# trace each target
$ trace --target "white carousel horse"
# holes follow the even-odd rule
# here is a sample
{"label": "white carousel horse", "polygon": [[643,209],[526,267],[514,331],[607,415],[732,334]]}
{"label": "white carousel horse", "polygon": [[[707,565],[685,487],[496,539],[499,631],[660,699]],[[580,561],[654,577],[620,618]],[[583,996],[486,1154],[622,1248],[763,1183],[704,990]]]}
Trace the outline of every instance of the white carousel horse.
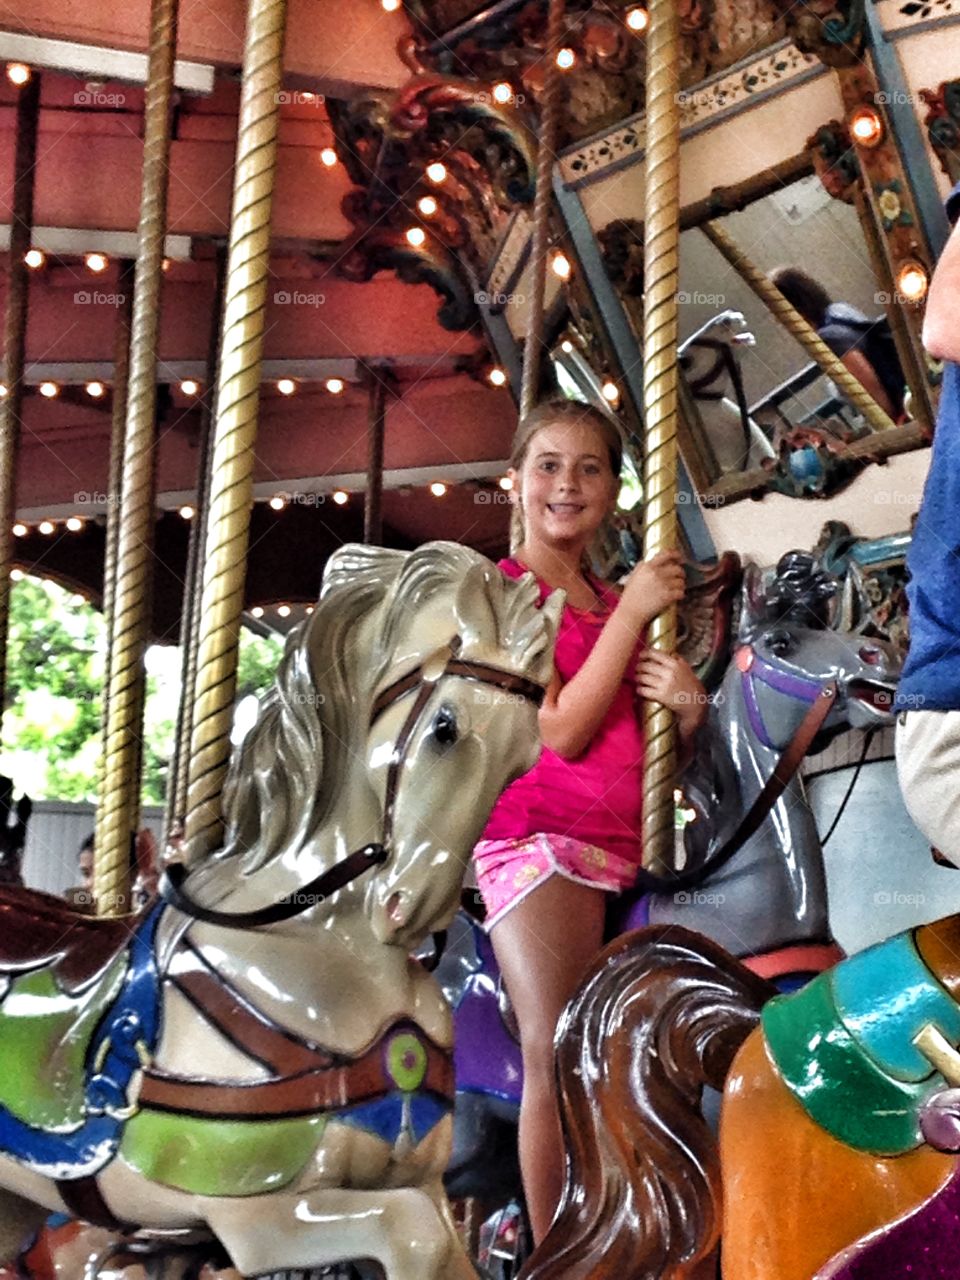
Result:
{"label": "white carousel horse", "polygon": [[456,1236],[441,1181],[450,1150],[453,1089],[451,1013],[436,983],[408,952],[454,916],[470,851],[499,792],[537,758],[537,707],[549,680],[560,597],[540,608],[533,580],[510,582],[476,552],[437,542],[409,554],[350,546],[330,558],[317,611],[290,639],[277,681],[235,763],[224,798],[229,841],[221,853],[191,873],[168,874],[162,898],[133,922],[74,917],[56,901],[22,889],[0,892],[0,1186],[34,1203],[116,1229],[134,1226],[172,1235],[203,1230],[218,1238],[243,1276],[302,1274],[345,1259],[373,1259],[391,1280],[465,1280],[475,1273]]}

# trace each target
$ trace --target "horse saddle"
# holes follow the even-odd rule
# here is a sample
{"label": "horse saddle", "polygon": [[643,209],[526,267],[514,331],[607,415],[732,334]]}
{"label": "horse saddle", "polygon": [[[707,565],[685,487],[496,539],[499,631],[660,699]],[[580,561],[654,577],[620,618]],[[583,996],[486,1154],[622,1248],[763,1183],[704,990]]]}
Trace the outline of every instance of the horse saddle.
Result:
{"label": "horse saddle", "polygon": [[132,1075],[152,1057],[159,1031],[159,986],[153,942],[163,904],[157,904],[136,919],[106,919],[78,916],[57,899],[33,891],[0,888],[0,1150],[39,1174],[58,1179],[87,1177],[112,1158],[129,1112],[127,1097]]}

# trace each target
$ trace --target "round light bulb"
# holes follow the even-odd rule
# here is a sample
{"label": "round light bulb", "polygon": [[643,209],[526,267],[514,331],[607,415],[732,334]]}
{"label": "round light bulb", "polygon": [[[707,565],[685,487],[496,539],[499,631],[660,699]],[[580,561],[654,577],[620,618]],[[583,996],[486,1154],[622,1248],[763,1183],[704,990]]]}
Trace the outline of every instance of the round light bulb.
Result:
{"label": "round light bulb", "polygon": [[106,386],[100,381],[94,380],[85,384],[85,388],[86,392],[91,398],[98,399],[103,397],[106,391]]}
{"label": "round light bulb", "polygon": [[605,400],[611,404],[615,404],[619,401],[620,395],[619,391],[615,383],[608,381],[602,385],[601,392]]}
{"label": "round light bulb", "polygon": [[447,176],[447,170],[444,164],[440,162],[431,162],[426,169],[426,177],[433,183],[438,185],[444,182]]}
{"label": "round light bulb", "polygon": [[568,70],[572,68],[576,61],[576,56],[574,50],[568,47],[560,49],[556,56],[556,65],[563,70]]}
{"label": "round light bulb", "polygon": [[343,490],[335,490],[332,495],[332,500],[338,505],[344,505],[347,503],[349,495]]}
{"label": "round light bulb", "polygon": [[387,12],[395,12],[400,8],[401,0],[381,0],[382,8]]}
{"label": "round light bulb", "polygon": [[36,270],[42,267],[46,260],[46,256],[40,249],[32,248],[24,254],[24,261],[28,268]]}
{"label": "round light bulb", "polygon": [[629,29],[635,32],[642,32],[646,30],[649,24],[649,13],[645,8],[635,7],[627,11],[626,18],[626,23]]}
{"label": "round light bulb", "polygon": [[500,488],[505,491],[513,490],[514,482],[511,476],[501,476],[498,482]]}
{"label": "round light bulb", "polygon": [[96,273],[100,273],[106,270],[108,263],[108,259],[104,254],[97,252],[92,252],[85,255],[85,264],[89,270]]}
{"label": "round light bulb", "polygon": [[513,89],[511,84],[507,82],[500,82],[493,86],[492,94],[494,101],[501,105],[507,105],[513,98]]}
{"label": "round light bulb", "polygon": [[46,398],[51,399],[56,397],[59,393],[59,386],[55,383],[50,381],[46,381],[40,384],[39,389],[40,394]]}
{"label": "round light bulb", "polygon": [[507,381],[507,376],[504,370],[498,366],[494,366],[488,373],[488,381],[493,385],[497,387],[501,387],[505,385]]}
{"label": "round light bulb", "polygon": [[277,381],[276,386],[277,391],[282,395],[287,396],[293,395],[297,389],[295,380],[288,378],[282,378]]}
{"label": "round light bulb", "polygon": [[419,227],[411,227],[406,232],[406,240],[414,247],[419,247],[424,244],[426,237],[425,231]]}
{"label": "round light bulb", "polygon": [[187,396],[193,396],[197,395],[200,389],[199,383],[193,379],[185,379],[180,384],[180,391]]}
{"label": "round light bulb", "polygon": [[444,496],[447,491],[447,485],[441,482],[433,482],[430,486],[430,491],[432,495],[438,498]]}
{"label": "round light bulb", "polygon": [[38,526],[38,530],[42,535],[49,536],[53,534],[55,530],[55,525],[50,520],[43,520]]}
{"label": "round light bulb", "polygon": [[6,74],[9,81],[14,85],[18,87],[22,87],[28,83],[32,77],[32,72],[30,67],[23,63],[13,62],[6,65]]}
{"label": "round light bulb", "polygon": [[15,537],[23,537],[28,533],[28,529],[26,525],[20,522],[16,522],[12,527],[12,532]]}
{"label": "round light bulb", "polygon": [[285,618],[289,616],[291,612],[290,606],[282,603],[277,609],[278,616]]}
{"label": "round light bulb", "polygon": [[427,195],[420,198],[417,203],[417,207],[420,213],[426,217],[430,217],[436,214],[438,207],[437,200],[432,196]]}
{"label": "round light bulb", "polygon": [[269,499],[269,506],[276,511],[280,511],[284,509],[286,505],[286,499],[280,495],[275,495]]}
{"label": "round light bulb", "polygon": [[179,515],[185,520],[189,521],[195,516],[195,508],[187,503],[179,508]]}
{"label": "round light bulb", "polygon": [[67,519],[66,524],[67,529],[72,532],[77,532],[82,530],[84,522],[81,518],[73,516]]}
{"label": "round light bulb", "polygon": [[331,147],[324,147],[320,153],[320,159],[324,166],[329,167],[334,167],[338,162],[338,156],[335,150]]}
{"label": "round light bulb", "polygon": [[561,344],[561,349],[564,353],[569,354],[573,352],[574,348],[572,343],[568,340],[564,340]]}
{"label": "round light bulb", "polygon": [[883,119],[880,113],[874,106],[865,105],[856,109],[849,119],[849,128],[852,136],[857,143],[863,147],[870,148],[878,146],[883,139],[885,131]]}
{"label": "round light bulb", "polygon": [[907,302],[915,304],[921,302],[926,295],[929,285],[929,276],[927,270],[921,263],[914,261],[908,261],[899,267],[896,278],[898,291]]}
{"label": "round light bulb", "polygon": [[0,398],[5,398],[8,394],[8,389],[5,383],[0,383]]}
{"label": "round light bulb", "polygon": [[569,260],[564,253],[558,251],[553,256],[551,262],[551,267],[554,273],[560,279],[565,281],[569,279],[572,271],[571,265]]}
{"label": "round light bulb", "polygon": [[22,580],[24,576],[24,572],[17,568],[13,568],[10,573],[10,577],[13,582],[18,582]]}
{"label": "round light bulb", "polygon": [[345,384],[343,380],[339,378],[333,377],[326,380],[325,385],[328,392],[335,395],[341,394],[345,388]]}
{"label": "round light bulb", "polygon": [[259,619],[263,616],[264,612],[263,607],[259,606],[255,606],[251,608],[250,612],[252,616]]}

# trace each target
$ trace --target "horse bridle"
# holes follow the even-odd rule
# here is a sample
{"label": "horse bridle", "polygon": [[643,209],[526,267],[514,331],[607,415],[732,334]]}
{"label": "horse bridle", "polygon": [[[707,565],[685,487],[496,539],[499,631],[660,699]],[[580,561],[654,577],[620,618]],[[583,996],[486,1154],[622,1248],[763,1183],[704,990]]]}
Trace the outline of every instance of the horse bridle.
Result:
{"label": "horse bridle", "polygon": [[371,728],[385,711],[414,691],[415,697],[394,744],[388,765],[380,841],[363,845],[294,893],[270,906],[247,912],[223,912],[198,904],[184,888],[190,870],[183,864],[168,865],[159,884],[159,895],[169,904],[197,920],[228,927],[251,928],[288,920],[351,883],[368,869],[385,863],[391,855],[397,794],[406,755],[418,725],[440,681],[451,676],[494,687],[506,694],[520,697],[540,707],[546,690],[536,682],[497,666],[459,658],[462,640],[457,634],[439,652],[382,690],[373,701],[367,728]]}

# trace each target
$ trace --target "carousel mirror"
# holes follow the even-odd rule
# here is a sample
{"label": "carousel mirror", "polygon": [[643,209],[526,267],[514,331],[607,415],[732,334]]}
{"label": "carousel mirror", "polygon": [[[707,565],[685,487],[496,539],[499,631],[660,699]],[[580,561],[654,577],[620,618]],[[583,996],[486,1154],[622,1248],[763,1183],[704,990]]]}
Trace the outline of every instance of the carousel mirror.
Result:
{"label": "carousel mirror", "polygon": [[[905,334],[896,332],[895,306],[885,268],[870,240],[870,228],[857,206],[832,197],[816,174],[809,173],[722,218],[686,229],[681,236],[679,330],[690,465],[700,491],[745,492],[771,487],[800,496],[821,496],[838,485],[850,447],[881,430],[900,429],[910,418],[912,370]],[[756,292],[756,276],[762,287],[770,277],[842,365],[833,379],[784,323],[772,323],[774,311]],[[881,411],[872,415],[842,381],[845,371],[853,374]]]}

